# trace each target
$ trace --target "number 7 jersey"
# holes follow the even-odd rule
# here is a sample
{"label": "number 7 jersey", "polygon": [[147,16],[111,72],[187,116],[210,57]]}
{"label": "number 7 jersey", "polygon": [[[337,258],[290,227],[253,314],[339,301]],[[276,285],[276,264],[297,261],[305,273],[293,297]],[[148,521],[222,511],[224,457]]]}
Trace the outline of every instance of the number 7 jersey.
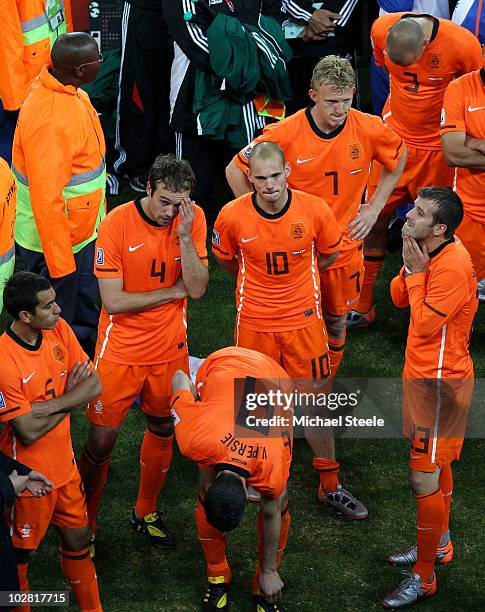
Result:
{"label": "number 7 jersey", "polygon": [[[122,205],[112,210],[99,226],[94,273],[100,279],[123,278],[123,290],[127,292],[146,292],[173,286],[181,276],[182,272],[180,247],[177,229],[180,217],[176,217],[171,225],[162,227],[149,219],[143,210],[139,199]],[[186,300],[175,300],[142,312],[132,312],[109,315],[103,306],[100,318],[96,353],[99,357],[115,363],[127,365],[152,365],[173,361],[187,352],[186,333]],[[195,216],[192,228],[192,238],[197,252],[202,261],[207,262],[205,217],[201,207],[194,205]]]}
{"label": "number 7 jersey", "polygon": [[250,152],[254,145],[263,141],[273,142],[281,147],[291,167],[288,184],[291,189],[303,191],[324,199],[334,214],[344,239],[339,251],[350,250],[360,244],[346,236],[349,223],[358,213],[366,187],[371,163],[375,159],[391,172],[396,169],[404,149],[402,139],[378,117],[350,109],[344,124],[329,134],[322,132],[316,124],[312,116],[311,107],[299,111],[279,122],[268,125],[260,136],[248,145],[233,158],[234,162],[241,171],[248,173]]}

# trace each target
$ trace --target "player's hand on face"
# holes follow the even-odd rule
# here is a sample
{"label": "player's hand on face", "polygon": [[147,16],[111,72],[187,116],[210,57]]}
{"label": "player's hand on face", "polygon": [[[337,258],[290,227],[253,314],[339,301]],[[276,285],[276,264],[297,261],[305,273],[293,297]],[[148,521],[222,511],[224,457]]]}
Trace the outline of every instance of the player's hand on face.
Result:
{"label": "player's hand on face", "polygon": [[334,32],[336,25],[335,21],[339,20],[341,17],[341,15],[325,9],[319,9],[314,12],[306,25],[316,34]]}
{"label": "player's hand on face", "polygon": [[28,475],[23,476],[19,475],[16,470],[13,470],[9,477],[11,481],[16,495],[18,495],[26,488],[26,484],[28,480]]}
{"label": "player's hand on face", "polygon": [[85,380],[89,376],[90,372],[90,364],[89,360],[82,362],[78,362],[74,365],[69,374],[66,385],[66,392],[71,390]]}
{"label": "player's hand on face", "polygon": [[284,584],[276,570],[269,571],[262,571],[260,574],[260,587],[263,595],[268,602],[276,602],[281,596],[281,592],[284,586]]}
{"label": "player's hand on face", "polygon": [[194,208],[194,202],[188,197],[184,197],[181,201],[179,209],[179,215],[180,219],[177,230],[179,238],[183,238],[191,236],[192,227],[195,215]]}
{"label": "player's hand on face", "polygon": [[52,491],[54,484],[42,474],[39,472],[32,470],[27,476],[26,489],[32,493],[36,497],[41,497]]}
{"label": "player's hand on face", "polygon": [[355,240],[362,240],[369,234],[377,219],[379,213],[375,208],[368,205],[362,205],[357,215],[349,224],[349,228],[353,228],[348,233],[349,237]]}
{"label": "player's hand on face", "polygon": [[425,244],[421,249],[416,241],[412,238],[407,236],[403,236],[403,249],[402,253],[404,264],[412,273],[424,272],[427,268],[428,264],[430,260],[428,254]]}

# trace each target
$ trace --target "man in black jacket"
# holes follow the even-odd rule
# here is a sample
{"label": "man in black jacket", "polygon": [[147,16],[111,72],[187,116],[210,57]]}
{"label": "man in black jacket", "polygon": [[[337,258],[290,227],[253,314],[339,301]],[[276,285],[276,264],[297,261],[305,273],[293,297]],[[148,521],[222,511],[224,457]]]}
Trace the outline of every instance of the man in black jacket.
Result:
{"label": "man in black jacket", "polygon": [[[194,2],[187,0],[162,0],[164,15],[173,44],[173,62],[171,72],[170,99],[171,125],[175,132],[176,156],[189,161],[196,175],[196,185],[192,198],[203,207],[207,214],[215,182],[220,177],[225,185],[224,168],[240,147],[230,147],[225,140],[212,140],[203,136],[202,129],[193,110],[196,73],[198,69],[211,73],[208,43],[206,33],[216,14],[221,14],[236,18],[244,24],[258,25],[260,15],[273,18],[278,22],[282,21],[281,0],[201,0]],[[243,105],[243,127],[247,135],[246,144],[250,142],[265,125],[265,118],[257,114],[253,101],[251,100]],[[231,197],[231,192],[227,188],[227,202]]]}
{"label": "man in black jacket", "polygon": [[[4,514],[5,510],[14,504],[15,497],[27,488],[35,497],[41,497],[52,490],[53,483],[40,473],[33,470],[0,451],[0,563],[2,570],[0,574],[0,591],[19,591],[19,584],[15,552],[11,540],[9,530]],[[9,607],[0,607],[0,611],[8,611]]]}
{"label": "man in black jacket", "polygon": [[172,61],[172,50],[169,45],[167,29],[161,0],[128,0],[124,2],[121,27],[122,41],[120,75],[116,130],[115,147],[119,154],[114,164],[115,171],[129,178],[130,185],[135,191],[145,193],[148,171],[154,158],[161,153],[174,153],[174,138],[169,123],[170,68]]}

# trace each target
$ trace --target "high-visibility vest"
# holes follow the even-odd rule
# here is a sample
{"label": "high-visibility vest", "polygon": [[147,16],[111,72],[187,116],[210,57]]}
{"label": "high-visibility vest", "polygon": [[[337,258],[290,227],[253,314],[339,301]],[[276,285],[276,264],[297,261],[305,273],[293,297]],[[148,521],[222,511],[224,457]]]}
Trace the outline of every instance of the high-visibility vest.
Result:
{"label": "high-visibility vest", "polygon": [[3,308],[3,287],[4,283],[13,272],[15,259],[14,254],[14,230],[16,206],[16,187],[14,178],[7,163],[4,159],[0,158],[0,314]]}
{"label": "high-visibility vest", "polygon": [[[68,31],[72,31],[72,22],[70,0],[17,0],[6,3],[0,19],[0,39],[2,43],[0,47],[0,98],[5,109],[10,110],[15,110],[19,108],[29,82],[38,75],[43,65],[49,61],[51,48],[58,36]],[[60,19],[50,21],[47,12],[49,6],[55,6],[56,1],[60,5]]]}
{"label": "high-visibility vest", "polygon": [[106,214],[105,200],[106,178],[105,156],[106,152],[104,138],[98,115],[91,103],[86,92],[71,85],[63,85],[49,71],[46,65],[38,77],[32,82],[21,108],[14,138],[12,171],[17,185],[17,219],[15,229],[15,241],[30,251],[43,252],[51,278],[56,278],[72,273],[76,268],[73,255],[97,237],[97,227]]}

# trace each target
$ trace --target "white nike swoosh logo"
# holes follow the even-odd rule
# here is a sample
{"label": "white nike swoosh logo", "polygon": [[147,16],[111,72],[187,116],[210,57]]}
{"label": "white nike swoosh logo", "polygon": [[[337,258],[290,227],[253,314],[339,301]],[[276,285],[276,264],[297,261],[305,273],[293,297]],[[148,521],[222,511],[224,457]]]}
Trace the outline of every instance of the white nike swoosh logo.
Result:
{"label": "white nike swoosh logo", "polygon": [[34,372],[33,372],[26,378],[22,378],[22,380],[24,384],[28,382],[33,376],[36,372],[35,370]]}
{"label": "white nike swoosh logo", "polygon": [[254,236],[256,237],[246,238],[248,239],[244,238],[241,238],[242,243],[247,243],[254,240],[258,238],[258,236]]}
{"label": "white nike swoosh logo", "polygon": [[131,252],[135,251],[144,245],[144,243],[141,243],[141,244],[134,246],[129,245],[129,252]]}
{"label": "white nike swoosh logo", "polygon": [[468,106],[468,112],[472,112],[483,109],[485,108],[485,106],[478,107],[474,107]]}
{"label": "white nike swoosh logo", "polygon": [[312,158],[303,159],[297,158],[296,163],[299,164],[305,163],[315,159],[315,157],[310,157]]}
{"label": "white nike swoosh logo", "polygon": [[359,295],[358,297],[352,300],[348,300],[346,301],[346,305],[349,306],[355,302],[356,302],[358,298],[359,300]]}

